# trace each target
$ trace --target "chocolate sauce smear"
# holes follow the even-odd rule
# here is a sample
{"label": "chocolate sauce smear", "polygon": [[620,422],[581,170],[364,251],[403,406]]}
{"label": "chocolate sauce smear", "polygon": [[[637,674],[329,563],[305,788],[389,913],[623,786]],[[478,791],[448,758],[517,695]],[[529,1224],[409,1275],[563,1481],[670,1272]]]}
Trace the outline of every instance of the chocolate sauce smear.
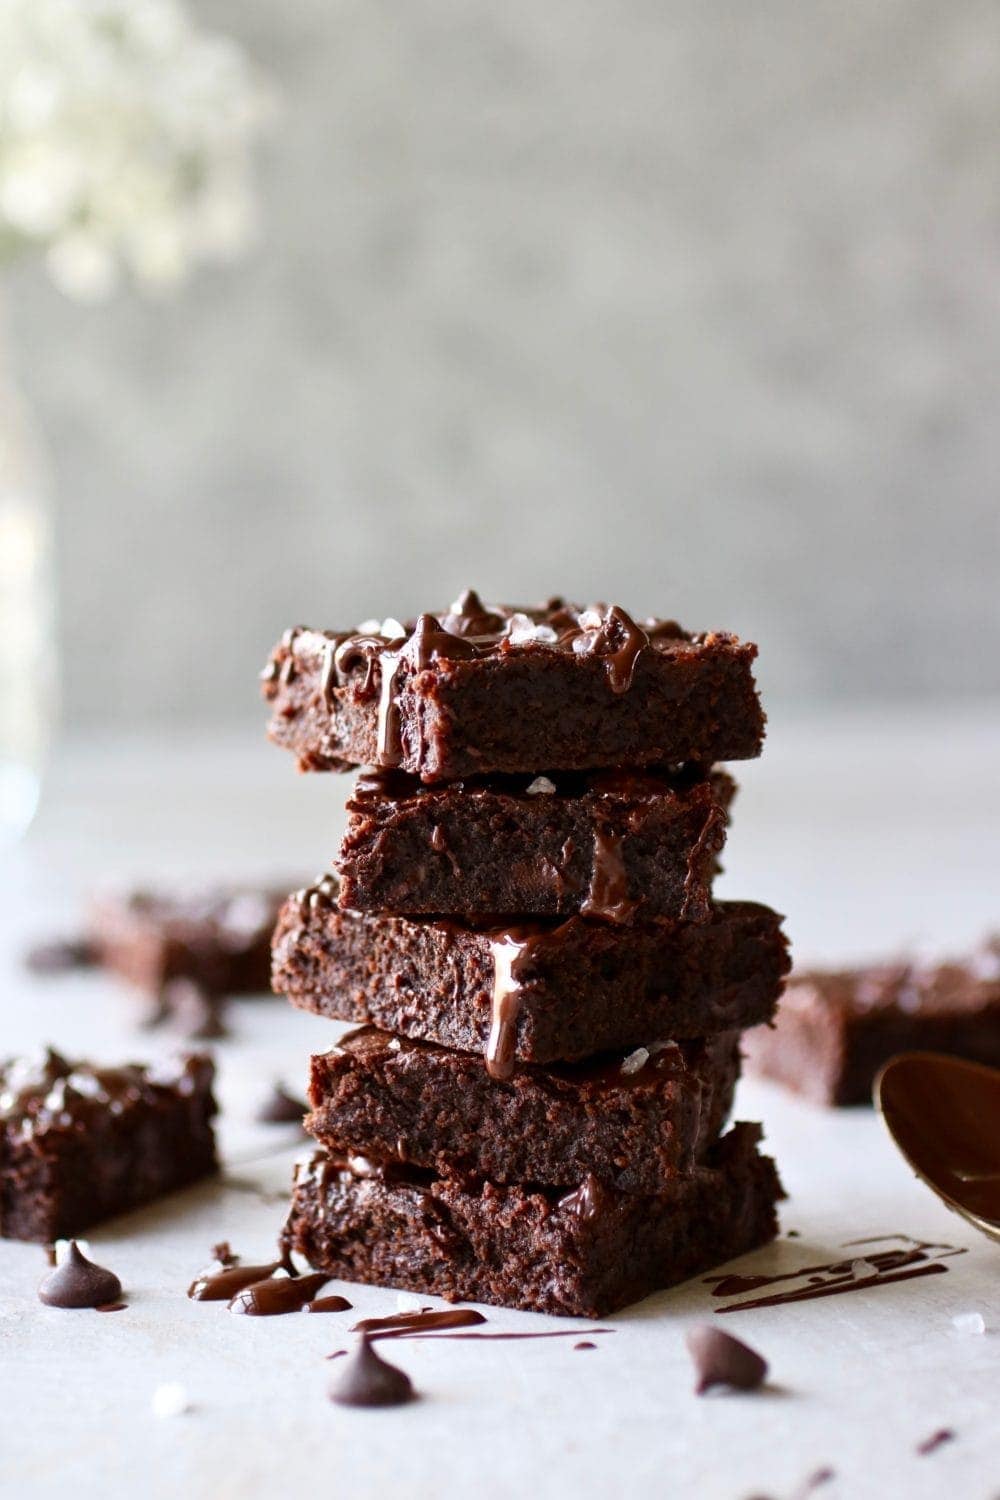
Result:
{"label": "chocolate sauce smear", "polygon": [[243,1289],[272,1277],[281,1265],[280,1261],[265,1264],[249,1265],[240,1264],[239,1257],[232,1253],[226,1241],[214,1248],[215,1263],[199,1273],[189,1287],[187,1295],[194,1300],[219,1301],[229,1301]]}
{"label": "chocolate sauce smear", "polygon": [[351,1309],[352,1305],[345,1297],[335,1294],[314,1299],[306,1303],[301,1310],[307,1313],[332,1313]]}
{"label": "chocolate sauce smear", "polygon": [[351,1332],[361,1333],[372,1339],[403,1337],[408,1335],[456,1329],[482,1324],[487,1321],[484,1315],[473,1309],[448,1309],[439,1311],[427,1310],[405,1313],[379,1318],[375,1317],[363,1319],[351,1328]]}
{"label": "chocolate sauce smear", "polygon": [[44,1278],[38,1289],[38,1297],[45,1305],[59,1309],[103,1308],[118,1301],[123,1290],[119,1278],[110,1271],[93,1263],[82,1254],[76,1241],[71,1239],[66,1259]]}
{"label": "chocolate sauce smear", "polygon": [[51,976],[96,966],[100,959],[94,943],[85,937],[54,939],[37,943],[28,950],[24,958],[25,967],[33,974],[41,976]]}
{"label": "chocolate sauce smear", "polygon": [[758,1388],[767,1377],[768,1363],[754,1350],[744,1343],[710,1324],[703,1324],[690,1329],[686,1336],[686,1343],[697,1373],[696,1394],[701,1395],[713,1387],[721,1385],[735,1390],[748,1391]]}
{"label": "chocolate sauce smear", "polygon": [[916,1448],[917,1455],[927,1456],[933,1453],[942,1446],[955,1439],[955,1432],[949,1428],[940,1428],[918,1444]]}
{"label": "chocolate sauce smear", "polygon": [[372,1407],[399,1405],[414,1399],[415,1394],[410,1378],[401,1370],[380,1358],[366,1335],[362,1334],[357,1347],[350,1359],[340,1370],[337,1379],[330,1389],[330,1399],[338,1404],[353,1406]]}
{"label": "chocolate sauce smear", "polygon": [[274,1316],[303,1310],[306,1304],[314,1299],[317,1293],[331,1278],[325,1272],[298,1276],[276,1276],[255,1282],[243,1288],[234,1295],[228,1305],[231,1312],[255,1316]]}
{"label": "chocolate sauce smear", "polygon": [[[923,1276],[946,1273],[948,1268],[942,1261],[965,1252],[963,1248],[914,1240],[905,1234],[851,1242],[845,1248],[859,1247],[859,1256],[823,1264],[807,1266],[775,1275],[737,1275],[704,1278],[716,1297],[738,1297],[783,1283],[794,1283],[781,1291],[736,1302],[716,1309],[718,1314],[808,1300],[847,1293]],[[870,1251],[865,1246],[884,1244],[892,1239],[904,1242],[889,1249]]]}

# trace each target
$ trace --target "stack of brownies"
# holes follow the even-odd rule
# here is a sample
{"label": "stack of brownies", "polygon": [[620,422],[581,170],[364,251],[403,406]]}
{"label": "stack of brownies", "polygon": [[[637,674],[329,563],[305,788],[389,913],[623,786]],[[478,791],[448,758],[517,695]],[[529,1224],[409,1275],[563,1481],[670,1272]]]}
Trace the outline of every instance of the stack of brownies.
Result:
{"label": "stack of brownies", "polygon": [[295,751],[302,769],[373,767],[353,791],[338,872],[288,898],[274,937],[273,987],[304,1010],[365,1024],[312,1061],[308,1129],[323,1148],[299,1166],[283,1243],[335,1277],[550,1312],[598,1316],[770,1240],[776,1230],[777,1174],[752,1123],[724,1129],[740,1068],[739,1031],[771,1019],[789,963],[778,915],[759,904],[711,901],[734,785],[713,763],[759,755],[764,722],[751,671],[757,648],[726,634],[690,635],[668,620],[633,621],[620,607],[579,609],[556,599],[535,610],[485,605],[469,591],[444,614],[365,625],[352,634],[289,630],[263,676],[274,741]]}

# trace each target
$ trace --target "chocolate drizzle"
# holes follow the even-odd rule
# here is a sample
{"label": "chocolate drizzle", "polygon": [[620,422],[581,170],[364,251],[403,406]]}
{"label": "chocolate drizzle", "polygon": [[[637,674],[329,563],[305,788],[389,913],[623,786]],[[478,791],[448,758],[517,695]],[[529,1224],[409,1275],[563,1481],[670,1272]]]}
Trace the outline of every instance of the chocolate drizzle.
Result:
{"label": "chocolate drizzle", "polygon": [[[719,1314],[809,1300],[852,1292],[924,1276],[944,1273],[949,1269],[942,1261],[965,1252],[962,1248],[914,1240],[907,1236],[887,1236],[853,1243],[864,1253],[855,1257],[771,1275],[726,1276],[705,1278],[717,1298],[739,1297],[784,1283],[793,1283],[781,1291],[732,1303],[716,1309]],[[903,1244],[884,1250],[867,1251],[867,1244],[882,1244],[897,1239]]]}
{"label": "chocolate drizzle", "polygon": [[409,1377],[403,1371],[381,1359],[366,1336],[362,1335],[357,1347],[346,1364],[338,1368],[338,1377],[330,1391],[330,1399],[338,1404],[367,1407],[389,1406],[403,1404],[414,1398],[415,1393]]}
{"label": "chocolate drizzle", "polygon": [[316,1294],[331,1278],[326,1273],[313,1273],[300,1276],[278,1274],[243,1287],[231,1299],[228,1305],[231,1312],[255,1316],[274,1316],[300,1311],[315,1298]]}
{"label": "chocolate drizzle", "polygon": [[614,693],[621,694],[630,690],[640,656],[650,647],[650,637],[620,606],[614,605],[607,610],[597,629],[572,638],[574,648],[579,654],[597,656],[604,659],[609,685]]}
{"label": "chocolate drizzle", "polygon": [[434,1333],[484,1324],[487,1320],[484,1315],[473,1309],[458,1308],[442,1310],[427,1309],[383,1317],[372,1317],[360,1320],[350,1331],[365,1334],[371,1339],[398,1338],[423,1333]]}
{"label": "chocolate drizzle", "polygon": [[304,1102],[291,1096],[280,1082],[275,1082],[270,1093],[257,1109],[255,1117],[259,1123],[296,1123],[300,1125],[309,1108]]}
{"label": "chocolate drizzle", "polygon": [[307,1302],[301,1310],[307,1313],[331,1313],[348,1310],[353,1306],[345,1297],[335,1294],[330,1294]]}
{"label": "chocolate drizzle", "polygon": [[122,1291],[121,1282],[114,1273],[93,1263],[82,1254],[76,1240],[70,1240],[65,1260],[46,1275],[38,1289],[38,1297],[47,1306],[63,1309],[101,1308],[118,1302]]}
{"label": "chocolate drizzle", "polygon": [[609,1196],[605,1187],[593,1174],[589,1172],[577,1188],[559,1200],[559,1208],[575,1215],[584,1222],[598,1215]]}
{"label": "chocolate drizzle", "polygon": [[190,1285],[187,1295],[194,1300],[215,1301],[229,1301],[242,1290],[273,1276],[281,1265],[281,1261],[265,1264],[241,1265],[235,1257],[230,1261],[220,1262],[200,1273]]}

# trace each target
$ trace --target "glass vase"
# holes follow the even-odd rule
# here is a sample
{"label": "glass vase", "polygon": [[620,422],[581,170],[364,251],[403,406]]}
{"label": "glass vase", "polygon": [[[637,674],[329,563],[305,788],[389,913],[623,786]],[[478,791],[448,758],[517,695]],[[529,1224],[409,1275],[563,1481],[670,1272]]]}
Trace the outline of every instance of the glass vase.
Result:
{"label": "glass vase", "polygon": [[0,321],[0,849],[11,847],[28,828],[37,809],[45,764],[54,726],[57,680],[52,528],[48,474],[33,421],[14,381]]}

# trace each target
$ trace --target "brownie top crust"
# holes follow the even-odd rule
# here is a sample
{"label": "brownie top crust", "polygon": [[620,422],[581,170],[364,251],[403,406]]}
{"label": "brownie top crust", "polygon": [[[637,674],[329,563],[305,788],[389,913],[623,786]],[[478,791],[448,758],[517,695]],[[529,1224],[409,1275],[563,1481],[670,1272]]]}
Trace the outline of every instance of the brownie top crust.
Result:
{"label": "brownie top crust", "polygon": [[[759,753],[764,722],[750,672],[757,648],[726,632],[690,633],[671,620],[648,618],[637,621],[618,605],[577,606],[555,596],[539,607],[485,604],[469,589],[447,610],[407,620],[368,621],[354,631],[332,631],[295,627],[284,634],[262,675],[264,697],[273,705],[272,739],[295,750],[304,769],[337,769],[352,765],[402,766],[428,780],[448,780],[479,771],[518,771],[551,764],[567,767],[749,758]],[[511,743],[513,702],[490,703],[499,673],[526,718],[521,742]],[[648,709],[620,709],[634,693]],[[557,758],[546,760],[546,743]]]}
{"label": "brownie top crust", "polygon": [[138,1105],[148,1106],[209,1093],[214,1080],[214,1064],[207,1054],[191,1053],[154,1065],[129,1064],[105,1068],[83,1061],[70,1061],[48,1048],[41,1056],[0,1062],[0,1128],[12,1138],[37,1138],[56,1133],[85,1132],[110,1117],[117,1117]]}

